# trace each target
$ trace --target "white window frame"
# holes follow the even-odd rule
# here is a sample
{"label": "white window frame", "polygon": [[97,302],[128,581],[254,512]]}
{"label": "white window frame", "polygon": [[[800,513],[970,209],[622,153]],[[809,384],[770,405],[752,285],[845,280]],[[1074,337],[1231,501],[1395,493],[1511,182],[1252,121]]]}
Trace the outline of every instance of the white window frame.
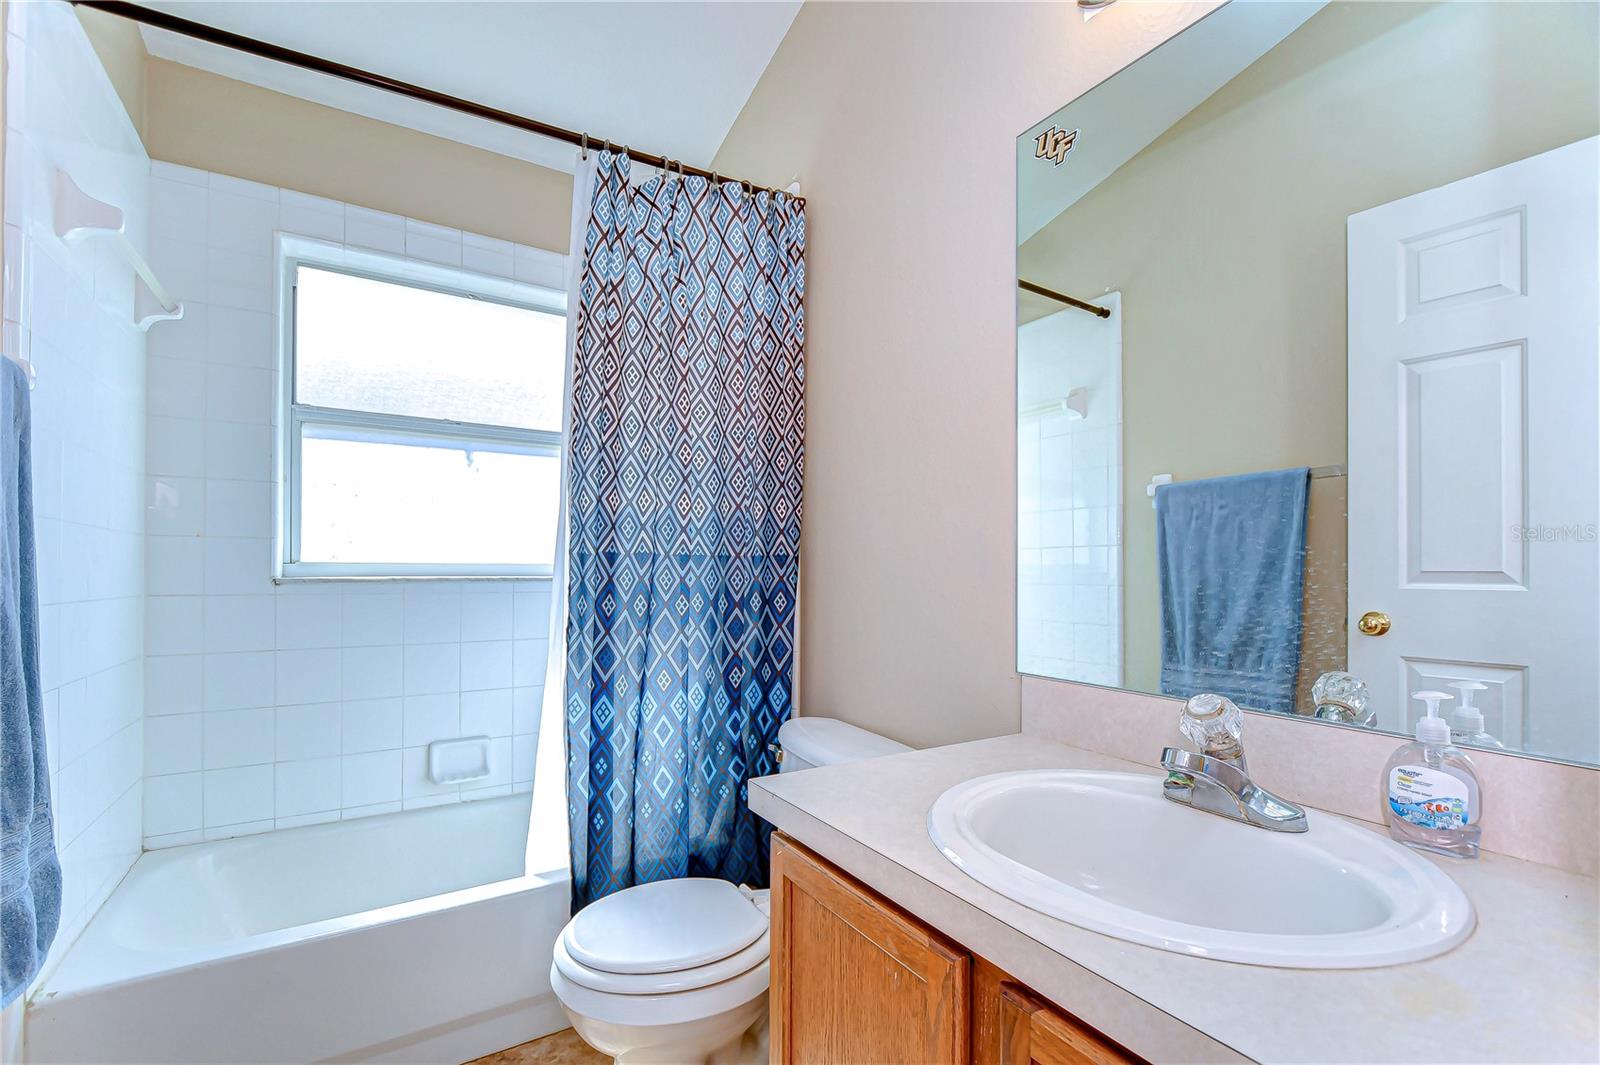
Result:
{"label": "white window frame", "polygon": [[[566,313],[567,293],[556,289],[284,234],[278,237],[277,264],[279,365],[276,464],[275,470],[277,543],[274,558],[274,581],[442,578],[471,579],[550,579],[554,565],[439,563],[420,564],[300,562],[300,524],[301,440],[305,426],[328,426],[341,438],[417,445],[470,446],[476,450],[563,458],[566,431],[552,431],[300,404],[295,401],[296,285],[301,266],[561,315]],[[552,271],[563,277],[565,268],[552,262]]]}

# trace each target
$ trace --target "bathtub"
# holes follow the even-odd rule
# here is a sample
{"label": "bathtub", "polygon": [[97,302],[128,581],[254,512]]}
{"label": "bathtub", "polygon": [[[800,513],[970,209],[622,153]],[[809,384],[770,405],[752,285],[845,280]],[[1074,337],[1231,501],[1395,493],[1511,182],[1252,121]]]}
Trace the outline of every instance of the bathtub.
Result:
{"label": "bathtub", "polygon": [[549,956],[570,907],[566,867],[525,876],[523,867],[530,799],[524,794],[306,827],[144,853],[30,1002],[24,1030],[29,1063],[406,1061],[459,1062],[565,1027],[548,980]]}

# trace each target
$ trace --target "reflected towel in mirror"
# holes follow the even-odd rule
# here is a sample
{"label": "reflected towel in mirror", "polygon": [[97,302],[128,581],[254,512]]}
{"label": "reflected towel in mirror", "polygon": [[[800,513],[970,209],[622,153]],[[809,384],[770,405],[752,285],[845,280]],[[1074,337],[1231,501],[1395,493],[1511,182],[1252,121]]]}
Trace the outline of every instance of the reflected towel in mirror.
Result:
{"label": "reflected towel in mirror", "polygon": [[1156,493],[1156,545],[1162,625],[1161,692],[1184,698],[1202,691],[1222,692],[1246,707],[1291,713],[1300,654],[1309,467],[1293,469],[1190,481],[1159,486]]}

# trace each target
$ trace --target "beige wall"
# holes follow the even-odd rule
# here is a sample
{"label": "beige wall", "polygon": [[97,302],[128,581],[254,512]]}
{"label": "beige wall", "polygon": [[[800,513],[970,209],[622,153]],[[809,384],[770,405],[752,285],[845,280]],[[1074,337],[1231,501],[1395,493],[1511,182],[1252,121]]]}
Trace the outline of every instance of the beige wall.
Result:
{"label": "beige wall", "polygon": [[801,713],[835,715],[920,746],[1015,731],[1019,719],[1014,647],[1015,378],[1014,140],[1022,131],[1208,9],[1202,4],[1122,3],[1086,22],[1072,4],[814,4],[805,4],[715,161],[717,169],[773,185],[801,178],[808,200],[808,450],[802,558]]}
{"label": "beige wall", "polygon": [[151,158],[218,172],[560,252],[566,252],[570,225],[571,175],[165,61],[152,59],[146,67],[144,140]]}
{"label": "beige wall", "polygon": [[572,180],[568,174],[148,56],[136,24],[86,7],[75,10],[151,158],[231,175],[560,252],[568,250]]}
{"label": "beige wall", "polygon": [[145,107],[144,98],[144,74],[148,57],[138,26],[131,21],[90,8],[78,7],[73,9],[136,130],[143,136]]}
{"label": "beige wall", "polygon": [[1343,463],[1346,455],[1345,220],[1350,214],[1578,140],[1600,131],[1600,9],[1590,4],[1331,4],[1026,243],[1018,255],[1023,276],[1074,294],[1121,290],[1124,312],[1125,679],[1130,688],[1158,689],[1160,646],[1153,513],[1143,489],[1155,472],[1185,479],[1291,466]]}
{"label": "beige wall", "polygon": [[147,56],[138,27],[129,20],[79,7],[76,12],[151,158],[231,175],[560,252],[568,250],[572,180],[568,174]]}

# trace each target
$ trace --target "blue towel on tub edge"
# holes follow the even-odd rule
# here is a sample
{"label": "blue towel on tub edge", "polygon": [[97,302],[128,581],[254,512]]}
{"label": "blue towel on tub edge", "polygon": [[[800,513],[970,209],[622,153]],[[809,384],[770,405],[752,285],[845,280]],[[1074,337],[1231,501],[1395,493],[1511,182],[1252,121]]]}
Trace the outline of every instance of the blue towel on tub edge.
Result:
{"label": "blue towel on tub edge", "polygon": [[0,359],[0,443],[0,627],[0,796],[0,1006],[8,1005],[26,989],[48,953],[59,923],[61,904],[61,871],[54,842],[39,660],[37,582],[31,491],[30,400],[25,372],[11,359]]}

